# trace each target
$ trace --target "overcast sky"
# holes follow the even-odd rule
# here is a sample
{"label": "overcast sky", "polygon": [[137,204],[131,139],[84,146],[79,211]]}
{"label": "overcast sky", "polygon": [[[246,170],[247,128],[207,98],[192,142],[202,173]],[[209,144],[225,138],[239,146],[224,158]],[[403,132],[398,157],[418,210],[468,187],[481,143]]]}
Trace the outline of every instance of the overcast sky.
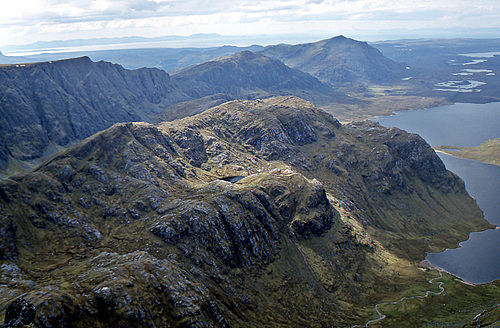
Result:
{"label": "overcast sky", "polygon": [[370,41],[410,37],[500,37],[500,0],[297,0],[281,1],[219,0],[0,0],[0,47],[10,44],[24,44],[41,41],[96,38],[100,37],[186,35],[201,33],[216,33],[224,35],[268,36],[298,35],[306,38],[330,37],[341,34],[358,39]]}

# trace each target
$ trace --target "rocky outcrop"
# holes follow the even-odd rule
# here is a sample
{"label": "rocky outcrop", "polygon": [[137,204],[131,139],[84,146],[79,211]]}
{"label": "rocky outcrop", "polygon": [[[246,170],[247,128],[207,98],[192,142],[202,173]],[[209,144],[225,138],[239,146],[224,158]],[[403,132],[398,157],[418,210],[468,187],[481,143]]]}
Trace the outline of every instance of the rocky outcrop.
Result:
{"label": "rocky outcrop", "polygon": [[36,310],[33,304],[29,302],[22,298],[20,298],[10,303],[6,310],[5,317],[5,324],[0,327],[5,328],[10,328],[30,326],[34,322],[35,318]]}
{"label": "rocky outcrop", "polygon": [[[440,197],[429,191],[430,187],[444,197],[456,198],[458,203],[464,204],[460,211],[478,219],[481,215],[473,200],[468,196],[463,183],[457,176],[447,170],[430,146],[420,137],[395,128],[388,129],[369,121],[354,123],[343,126],[329,115],[317,109],[309,102],[293,97],[279,97],[262,101],[233,101],[209,110],[202,114],[176,123],[175,129],[196,129],[208,138],[218,139],[222,149],[234,150],[234,144],[243,145],[245,151],[269,160],[281,160],[291,165],[297,170],[311,179],[320,177],[330,193],[342,201],[345,206],[358,215],[359,220],[367,226],[377,229],[396,231],[405,236],[405,241],[397,241],[406,245],[404,256],[421,257],[432,247],[440,248],[445,245],[438,241],[425,251],[408,251],[412,244],[420,243],[412,237],[435,235],[446,232],[449,239],[457,242],[466,236],[458,231],[467,231],[470,222],[458,220],[440,205]],[[453,223],[452,233],[447,225],[436,223],[434,217],[445,217]],[[238,163],[238,156],[229,156],[231,163]],[[204,163],[209,167],[215,164],[211,158]],[[166,123],[160,126],[169,128],[175,124]],[[409,208],[425,208],[415,213]]]}

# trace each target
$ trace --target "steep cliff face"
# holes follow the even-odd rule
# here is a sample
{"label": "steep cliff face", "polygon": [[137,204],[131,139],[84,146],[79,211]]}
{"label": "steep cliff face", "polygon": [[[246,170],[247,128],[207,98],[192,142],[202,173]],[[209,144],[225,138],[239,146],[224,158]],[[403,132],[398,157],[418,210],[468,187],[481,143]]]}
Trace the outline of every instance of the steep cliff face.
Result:
{"label": "steep cliff face", "polygon": [[[343,327],[360,322],[355,306],[379,300],[389,289],[406,288],[407,282],[392,273],[403,268],[416,277],[419,271],[400,258],[419,259],[427,251],[453,244],[454,240],[465,238],[471,229],[488,227],[474,202],[466,193],[460,180],[445,169],[430,147],[417,136],[371,123],[344,126],[306,101],[291,96],[259,101],[233,101],[211,109],[197,116],[156,126],[145,123],[118,124],[58,154],[29,174],[0,181],[0,313],[12,300],[21,295],[37,306],[37,327],[67,327],[72,326],[115,327],[204,327],[255,326],[274,327],[284,322],[288,326],[301,327],[315,324]],[[235,183],[223,181],[233,177],[243,178]]]}
{"label": "steep cliff face", "polygon": [[120,66],[103,62],[95,63],[86,57],[74,59],[23,65],[12,65],[0,67],[0,141],[0,167],[4,168],[9,158],[22,161],[27,161],[40,158],[49,153],[103,130],[118,122],[143,121],[153,121],[156,115],[162,112],[162,107],[188,98],[171,82],[169,75],[162,71],[154,69],[125,70]]}
{"label": "steep cliff face", "polygon": [[281,61],[289,66],[308,73],[316,77],[321,81],[335,86],[347,83],[352,84],[367,82],[377,83],[394,81],[404,76],[406,64],[401,63],[397,63],[383,56],[376,48],[369,46],[366,42],[362,42],[347,38],[343,36],[339,36],[333,38],[312,43],[295,45],[275,45],[267,47],[260,52],[264,55]]}

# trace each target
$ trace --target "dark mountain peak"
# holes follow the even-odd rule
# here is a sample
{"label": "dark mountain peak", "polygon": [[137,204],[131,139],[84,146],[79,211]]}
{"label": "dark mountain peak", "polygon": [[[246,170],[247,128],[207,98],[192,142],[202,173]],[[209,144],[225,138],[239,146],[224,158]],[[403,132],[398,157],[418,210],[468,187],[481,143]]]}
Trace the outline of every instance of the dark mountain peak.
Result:
{"label": "dark mountain peak", "polygon": [[324,40],[322,40],[315,43],[323,45],[325,46],[332,47],[341,45],[346,46],[355,46],[364,47],[368,46],[368,42],[360,41],[350,38],[341,35],[328,39]]}
{"label": "dark mountain peak", "polygon": [[324,40],[324,41],[331,42],[346,42],[344,41],[353,42],[360,42],[351,38],[349,38],[343,35],[339,35],[334,37],[333,37],[329,39]]}

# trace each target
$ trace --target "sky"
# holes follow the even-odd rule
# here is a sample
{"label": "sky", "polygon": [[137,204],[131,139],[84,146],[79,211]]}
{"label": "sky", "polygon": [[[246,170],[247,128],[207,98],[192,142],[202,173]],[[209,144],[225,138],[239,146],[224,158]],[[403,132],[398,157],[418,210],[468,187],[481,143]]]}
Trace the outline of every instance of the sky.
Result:
{"label": "sky", "polygon": [[246,36],[242,40],[262,44],[276,43],[291,36],[308,41],[342,35],[366,41],[429,37],[457,37],[500,38],[500,0],[290,0],[286,1],[214,0],[2,0],[0,6],[0,46],[26,44],[41,41],[120,37],[131,36],[154,37],[168,35],[186,36],[201,33],[215,33],[225,36]]}

